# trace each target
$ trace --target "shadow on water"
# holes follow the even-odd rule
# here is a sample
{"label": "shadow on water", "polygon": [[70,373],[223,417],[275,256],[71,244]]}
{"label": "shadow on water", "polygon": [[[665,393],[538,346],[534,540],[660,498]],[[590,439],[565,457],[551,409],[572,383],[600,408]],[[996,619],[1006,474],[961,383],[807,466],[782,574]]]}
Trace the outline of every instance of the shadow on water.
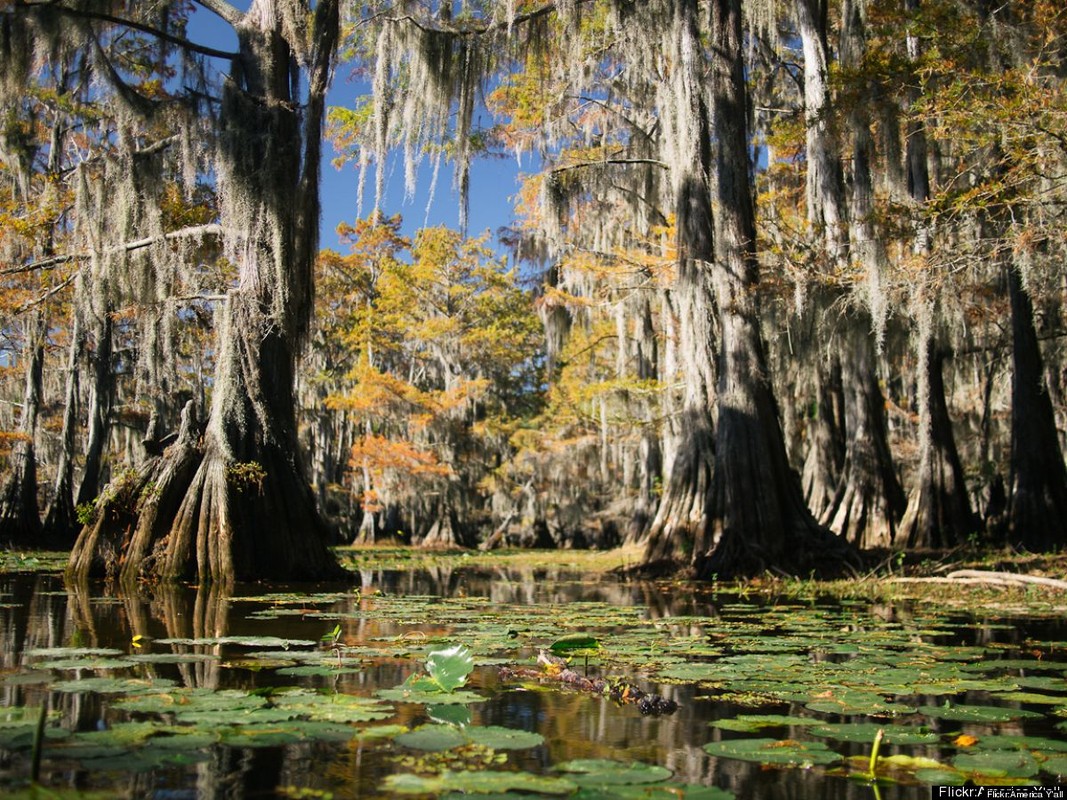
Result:
{"label": "shadow on water", "polygon": [[[496,726],[542,734],[539,746],[497,754],[491,768],[558,776],[553,768],[572,759],[613,759],[668,767],[674,784],[722,788],[738,798],[876,800],[930,797],[929,787],[910,769],[902,782],[877,787],[810,765],[780,769],[707,752],[706,744],[758,736],[784,745],[810,739],[810,723],[874,722],[930,732],[930,743],[886,746],[882,754],[920,756],[948,764],[963,751],[956,736],[997,737],[1034,760],[1067,768],[1067,737],[1055,721],[1067,708],[1065,669],[1042,669],[1038,658],[1054,661],[1065,645],[1063,621],[1015,616],[944,614],[905,605],[774,602],[667,584],[592,580],[562,570],[439,568],[415,571],[361,571],[350,586],[309,595],[304,588],[250,586],[229,595],[209,588],[147,587],[112,594],[85,584],[65,585],[55,576],[16,575],[0,578],[0,794],[27,784],[37,709],[49,708],[40,782],[53,788],[93,790],[130,798],[387,797],[387,775],[484,767],[485,752],[468,746],[444,753],[413,749],[395,740],[396,733],[432,722],[433,704],[390,700],[367,719],[287,718],[274,700],[285,687],[300,687],[327,697],[364,696],[398,686],[421,667],[427,651],[457,642],[471,646],[477,664],[467,687],[482,697],[470,706],[470,727]],[[605,649],[591,659],[591,673],[629,681],[677,703],[677,712],[643,716],[636,706],[546,681],[502,680],[499,665],[531,665],[538,651],[574,629],[594,631]],[[954,705],[1019,709],[1005,718],[917,716],[914,709]],[[785,720],[749,730],[717,726],[749,715],[778,715]],[[825,739],[840,756],[867,756],[870,741]],[[897,716],[865,708],[872,696],[911,707]],[[1058,777],[1040,766],[1019,772],[1020,780],[1048,784]],[[836,710],[826,702],[867,692]],[[1005,670],[983,670],[989,659],[1004,660]],[[1044,737],[1041,747],[1010,739]],[[987,690],[967,678],[990,679]],[[215,714],[211,697],[226,700]]]}

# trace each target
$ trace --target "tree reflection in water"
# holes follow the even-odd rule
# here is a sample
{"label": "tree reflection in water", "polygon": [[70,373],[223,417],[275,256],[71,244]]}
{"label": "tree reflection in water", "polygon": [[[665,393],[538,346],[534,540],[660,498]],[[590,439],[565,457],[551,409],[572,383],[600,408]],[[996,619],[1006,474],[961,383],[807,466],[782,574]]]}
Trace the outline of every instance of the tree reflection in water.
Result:
{"label": "tree reflection in water", "polygon": [[[498,632],[480,654],[527,658],[551,641],[551,632],[568,633],[589,613],[593,625],[608,619],[596,634],[612,644],[653,636],[656,653],[688,645],[720,654],[689,658],[697,662],[751,652],[751,644],[775,639],[790,607],[767,599],[749,600],[686,584],[589,580],[563,569],[477,569],[442,566],[419,571],[364,570],[355,578],[359,588],[335,587],[333,593],[308,594],[307,588],[248,586],[231,596],[216,587],[144,586],[109,592],[85,583],[62,584],[56,577],[23,575],[0,577],[0,697],[5,708],[50,706],[51,733],[105,731],[131,719],[175,724],[176,713],[151,714],[125,710],[119,695],[53,690],[56,681],[113,676],[172,681],[177,704],[182,690],[266,692],[290,685],[363,698],[399,685],[421,665],[426,649],[447,642],[475,643],[492,628]],[[653,718],[599,696],[503,682],[492,664],[476,668],[469,687],[486,699],[471,706],[471,724],[539,732],[545,744],[508,754],[508,767],[549,775],[557,764],[575,758],[609,758],[668,766],[677,782],[722,787],[739,797],[869,799],[871,788],[849,780],[826,777],[824,770],[762,769],[756,764],[710,756],[703,745],[746,735],[708,726],[746,713],[810,716],[802,701],[747,708],[714,688],[653,683],[628,662],[610,657],[592,669],[637,683],[678,703],[677,713]],[[278,787],[290,786],[338,797],[380,798],[386,775],[410,769],[398,760],[413,753],[390,741],[363,741],[354,736],[348,741],[305,740],[290,744],[256,747],[203,744],[186,762],[113,771],[59,757],[65,742],[46,745],[42,781],[50,785],[103,788],[125,797],[249,798],[278,796]],[[866,640],[881,629],[914,631],[917,638],[934,636],[957,647],[994,646],[1003,652],[1022,653],[1027,642],[1063,640],[1060,622],[1022,618],[1006,626],[958,616],[931,633],[929,614],[904,605],[869,604],[851,614],[849,627],[832,633],[841,642]],[[284,675],[279,662],[313,664],[319,638],[339,624],[345,670],[306,675]],[[35,668],[72,648],[118,651],[103,659],[129,659],[120,669],[55,667],[47,671]],[[18,743],[0,751],[0,793],[29,774],[29,749]],[[393,715],[381,723],[413,727],[430,722],[430,710],[421,703],[393,703]],[[1051,735],[1049,722],[1000,724],[998,733]],[[929,797],[925,786],[881,786],[881,799]],[[814,669],[851,657],[814,648],[808,661]],[[758,734],[783,739],[810,739],[802,728],[783,726]],[[847,756],[866,753],[866,743],[833,742],[833,749]],[[305,645],[254,647],[254,637],[304,641]],[[948,735],[959,726],[929,719],[928,728]],[[910,704],[940,705],[944,696],[909,697]],[[927,748],[931,757],[952,758],[952,749]],[[513,644],[500,644],[504,628],[515,630]],[[823,610],[796,606],[816,620]],[[253,659],[267,649],[274,661]],[[885,752],[916,752],[889,746]]]}

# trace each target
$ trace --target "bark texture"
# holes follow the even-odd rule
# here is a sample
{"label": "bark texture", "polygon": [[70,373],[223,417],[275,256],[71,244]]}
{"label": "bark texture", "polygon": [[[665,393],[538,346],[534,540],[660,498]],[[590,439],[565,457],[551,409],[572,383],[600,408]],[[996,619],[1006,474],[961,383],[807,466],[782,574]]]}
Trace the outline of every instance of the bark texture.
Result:
{"label": "bark texture", "polygon": [[673,413],[674,421],[666,435],[664,491],[649,531],[645,554],[645,562],[690,559],[694,540],[704,537],[706,501],[711,479],[713,451],[712,410],[714,402],[715,364],[714,301],[708,266],[714,257],[714,235],[711,199],[711,131],[709,114],[693,54],[699,50],[698,3],[685,0],[674,5],[675,20],[665,47],[675,67],[670,133],[667,150],[682,159],[672,165],[679,275],[671,297],[678,326],[678,347],[685,383],[679,409]]}
{"label": "bark texture", "polygon": [[1009,543],[1034,551],[1056,550],[1067,544],[1067,472],[1061,451],[1033,318],[1033,304],[1023,285],[1018,270],[1013,266],[1007,270],[1012,313],[1013,351],[1011,439],[1012,445],[1011,466],[1012,472],[1007,517]]}
{"label": "bark texture", "polygon": [[[186,407],[178,440],[119,491],[98,510],[97,523],[84,529],[72,555],[68,572],[76,576],[106,572],[123,578],[197,579],[200,583],[256,579],[309,580],[344,576],[327,545],[327,529],[320,515],[300,455],[295,416],[294,379],[297,352],[307,332],[312,303],[312,270],[319,220],[319,168],[325,93],[340,26],[337,0],[318,2],[308,27],[307,10],[269,0],[255,0],[236,25],[240,51],[224,89],[220,110],[217,167],[227,256],[238,266],[237,282],[220,309],[217,365],[210,415],[202,437],[196,436],[191,406]],[[305,67],[309,83],[305,108],[298,107],[299,64]]]}
{"label": "bark texture", "polygon": [[872,340],[866,314],[860,314],[845,324],[842,338],[849,345],[841,356],[846,441],[844,462],[832,506],[821,520],[833,530],[861,548],[888,547],[894,543],[897,526],[906,506],[906,499],[895,472],[889,447],[884,398],[877,381]]}
{"label": "bark texture", "polygon": [[920,368],[925,374],[919,378],[927,387],[920,391],[919,421],[922,452],[917,485],[900,526],[900,534],[908,548],[949,548],[965,542],[968,536],[979,529],[979,521],[971,506],[961,462],[956,446],[946,400],[942,368],[943,356],[931,336],[923,344],[927,352],[920,359]]}
{"label": "bark texture", "polygon": [[27,326],[27,356],[25,360],[25,388],[19,427],[20,439],[15,443],[9,456],[10,470],[0,490],[0,544],[39,545],[42,532],[37,493],[37,465],[35,440],[41,398],[44,351],[45,321],[43,313],[38,312]]}
{"label": "bark texture", "polygon": [[751,192],[746,121],[747,117],[740,0],[713,0],[711,34],[715,127],[719,140],[716,182],[718,206],[716,254],[711,273],[721,328],[720,366],[713,479],[707,501],[707,527],[694,546],[693,565],[698,577],[750,575],[771,567],[800,574],[838,572],[852,557],[851,548],[840,538],[818,525],[804,504],[798,477],[789,467],[777,406],[768,376],[754,293],[758,278],[755,242],[754,206]]}

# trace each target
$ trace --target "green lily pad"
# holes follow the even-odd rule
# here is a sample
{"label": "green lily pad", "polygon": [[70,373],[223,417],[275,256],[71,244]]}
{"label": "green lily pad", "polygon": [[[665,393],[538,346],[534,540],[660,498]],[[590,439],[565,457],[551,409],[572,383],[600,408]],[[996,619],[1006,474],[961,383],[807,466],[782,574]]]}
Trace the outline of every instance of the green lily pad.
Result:
{"label": "green lily pad", "polygon": [[464,771],[454,772],[447,771],[435,776],[422,776],[406,774],[391,775],[386,778],[384,788],[393,794],[434,794],[451,791],[473,794],[485,794],[514,791],[554,795],[565,795],[573,793],[578,787],[575,783],[567,779],[536,775],[524,772],[480,771]]}
{"label": "green lily pad", "polygon": [[551,644],[549,649],[556,654],[563,654],[577,651],[596,650],[600,649],[600,643],[598,639],[591,635],[583,633],[572,633],[559,638]]}
{"label": "green lily pad", "polygon": [[319,693],[308,690],[294,689],[272,695],[272,702],[276,709],[321,722],[347,723],[376,721],[393,716],[393,709],[375,699],[346,694]]}
{"label": "green lily pad", "polygon": [[452,692],[464,685],[474,665],[470,649],[462,645],[456,645],[450,648],[430,652],[426,659],[426,670],[431,680],[435,683],[445,692]]}
{"label": "green lily pad", "polygon": [[374,696],[387,701],[432,705],[453,704],[464,704],[484,702],[486,698],[471,691],[465,690],[449,692],[417,690],[401,686],[396,688],[379,690]]}
{"label": "green lily pad", "polygon": [[471,709],[463,705],[436,705],[426,707],[427,716],[434,722],[461,727],[469,726],[472,721]]}
{"label": "green lily pad", "polygon": [[1026,710],[995,706],[944,705],[946,706],[921,706],[917,712],[929,717],[954,721],[984,723],[998,723],[1009,722],[1028,718],[1032,719],[1043,717],[1039,713]]}
{"label": "green lily pad", "polygon": [[735,718],[717,720],[710,723],[711,727],[738,732],[753,732],[766,727],[791,726],[810,726],[822,724],[822,720],[810,717],[804,717],[780,715],[740,715]]}
{"label": "green lily pad", "polygon": [[473,726],[463,729],[470,742],[497,750],[515,750],[532,748],[543,744],[545,738],[539,733],[496,726]]}
{"label": "green lily pad", "polygon": [[894,725],[881,725],[877,723],[821,723],[807,729],[814,736],[829,738],[841,741],[871,743],[879,730],[883,730],[883,743],[893,745],[937,744],[941,737],[936,733],[912,726]]}
{"label": "green lily pad", "polygon": [[127,661],[139,663],[174,664],[194,663],[220,660],[218,656],[213,654],[197,653],[146,653],[144,654],[134,654],[127,657]]}
{"label": "green lily pad", "polygon": [[34,667],[40,669],[48,669],[60,671],[81,670],[105,670],[128,669],[134,666],[129,660],[95,656],[81,658],[70,658],[41,661],[34,663]]}
{"label": "green lily pad", "polygon": [[831,751],[825,743],[791,740],[776,740],[768,738],[747,738],[714,742],[704,745],[704,750],[713,756],[737,759],[771,765],[799,767],[834,764],[841,760],[841,756],[835,752]]}
{"label": "green lily pad", "polygon": [[165,691],[170,687],[174,686],[174,681],[167,679],[159,678],[148,680],[129,678],[115,678],[96,677],[79,680],[60,681],[52,684],[52,690],[67,693],[131,694],[152,691]]}
{"label": "green lily pad", "polygon": [[58,658],[112,657],[125,655],[124,651],[111,648],[67,647],[53,647],[49,648],[33,648],[25,651],[24,655],[35,658],[39,657]]}
{"label": "green lily pad", "polygon": [[997,699],[1012,702],[1024,703],[1034,705],[1058,705],[1064,702],[1064,696],[1047,695],[1033,692],[1015,691],[1013,692],[999,692],[994,695]]}
{"label": "green lily pad", "polygon": [[662,766],[650,765],[639,762],[624,762],[606,759],[577,759],[558,764],[555,768],[558,772],[568,773],[571,780],[583,787],[640,785],[661,782],[669,779],[673,775],[672,771]]}
{"label": "green lily pad", "polygon": [[1030,752],[1023,750],[991,750],[956,755],[951,764],[960,771],[977,779],[987,776],[992,777],[1027,778],[1037,775],[1041,769]]}
{"label": "green lily pad", "polygon": [[468,740],[464,733],[448,725],[426,725],[395,737],[396,743],[409,748],[431,752],[438,752],[453,749],[467,744]]}

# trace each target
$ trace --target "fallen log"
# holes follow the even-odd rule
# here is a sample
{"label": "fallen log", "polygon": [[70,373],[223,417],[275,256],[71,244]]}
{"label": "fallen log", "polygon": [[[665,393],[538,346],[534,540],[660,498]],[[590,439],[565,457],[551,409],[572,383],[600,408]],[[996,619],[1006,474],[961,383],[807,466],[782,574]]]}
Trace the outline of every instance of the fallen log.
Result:
{"label": "fallen log", "polygon": [[951,572],[944,576],[930,577],[895,577],[886,579],[892,582],[903,583],[977,584],[994,586],[1017,587],[1033,585],[1060,590],[1067,590],[1067,581],[1043,576],[1016,573],[980,570],[963,569]]}

